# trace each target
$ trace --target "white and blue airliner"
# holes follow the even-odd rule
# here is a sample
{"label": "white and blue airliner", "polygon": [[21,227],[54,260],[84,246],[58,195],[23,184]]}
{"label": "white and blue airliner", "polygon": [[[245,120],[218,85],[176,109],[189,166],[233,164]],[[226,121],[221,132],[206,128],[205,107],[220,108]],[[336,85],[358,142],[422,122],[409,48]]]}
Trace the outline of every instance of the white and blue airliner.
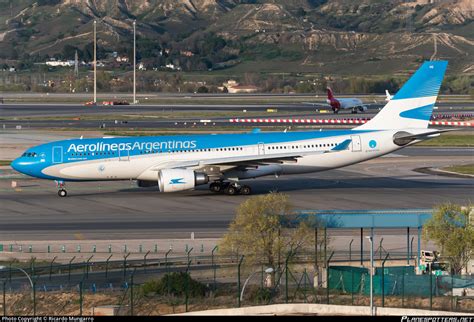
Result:
{"label": "white and blue airliner", "polygon": [[19,172],[34,177],[56,181],[58,186],[58,196],[66,197],[65,182],[76,181],[136,180],[139,187],[156,186],[164,193],[190,190],[199,185],[208,185],[212,192],[223,192],[229,195],[252,193],[249,186],[241,184],[242,180],[272,175],[301,174],[328,170],[343,167],[379,157],[424,140],[438,136],[446,130],[428,129],[428,125],[447,66],[447,61],[426,61],[411,77],[376,116],[368,122],[353,129],[341,130],[291,132],[265,132],[255,131],[243,134],[219,134],[143,137],[86,138],[57,141],[32,147],[11,163],[12,167]]}

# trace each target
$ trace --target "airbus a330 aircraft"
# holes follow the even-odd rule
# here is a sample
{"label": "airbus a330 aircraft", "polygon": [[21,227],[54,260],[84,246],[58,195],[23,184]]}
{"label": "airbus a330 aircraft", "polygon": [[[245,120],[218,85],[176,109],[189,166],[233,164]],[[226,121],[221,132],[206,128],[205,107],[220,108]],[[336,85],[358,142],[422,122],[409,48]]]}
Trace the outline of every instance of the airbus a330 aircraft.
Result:
{"label": "airbus a330 aircraft", "polygon": [[444,130],[428,129],[428,124],[447,66],[447,61],[429,61],[424,63],[374,118],[359,127],[349,130],[264,133],[257,131],[244,134],[228,134],[119,138],[74,139],[48,143],[28,149],[23,155],[12,162],[12,167],[19,172],[38,178],[54,180],[58,183],[58,195],[64,198],[67,194],[64,183],[70,181],[137,180],[139,186],[158,186],[161,192],[173,192],[187,190],[210,183],[210,190],[214,192],[224,191],[227,195],[251,193],[251,187],[239,184],[241,180],[271,175],[298,174],[322,171],[346,166],[379,157],[415,143],[438,136]]}

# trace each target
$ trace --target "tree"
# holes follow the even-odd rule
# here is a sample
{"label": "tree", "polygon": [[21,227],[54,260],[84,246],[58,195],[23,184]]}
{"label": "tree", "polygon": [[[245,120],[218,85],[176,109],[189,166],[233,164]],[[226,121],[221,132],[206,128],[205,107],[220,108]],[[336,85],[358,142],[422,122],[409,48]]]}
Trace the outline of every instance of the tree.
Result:
{"label": "tree", "polygon": [[291,228],[283,224],[282,216],[291,216],[292,212],[292,206],[287,195],[280,193],[268,193],[270,194],[256,196],[249,198],[238,207],[237,214],[228,231],[224,236],[220,246],[221,251],[226,254],[245,255],[245,262],[250,265],[260,263],[267,265],[275,269],[278,265],[278,259],[284,260],[287,254],[293,254],[301,250],[310,245],[314,245],[314,231],[309,222],[292,220],[297,223]]}
{"label": "tree", "polygon": [[473,211],[471,206],[465,207],[450,203],[443,203],[434,208],[432,219],[427,220],[423,228],[423,238],[426,240],[432,240],[440,249],[442,258],[445,258],[451,265],[451,267],[455,274],[460,274],[462,269],[466,267],[474,251],[474,224],[471,213]]}

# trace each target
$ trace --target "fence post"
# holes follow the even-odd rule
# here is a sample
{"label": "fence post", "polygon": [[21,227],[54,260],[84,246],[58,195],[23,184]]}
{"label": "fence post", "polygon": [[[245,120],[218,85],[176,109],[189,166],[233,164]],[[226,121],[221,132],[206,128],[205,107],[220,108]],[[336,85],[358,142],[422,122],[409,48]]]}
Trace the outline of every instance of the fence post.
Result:
{"label": "fence post", "polygon": [[362,267],[363,263],[363,228],[360,228],[360,264]]}
{"label": "fence post", "polygon": [[327,260],[327,227],[324,227],[324,258],[326,262]]}
{"label": "fence post", "polygon": [[76,257],[77,256],[73,256],[73,258],[69,261],[68,270],[68,282],[70,281],[71,269],[72,262]]}
{"label": "fence post", "polygon": [[187,252],[187,262],[191,261],[190,260],[190,253],[192,252],[193,248],[192,246]]}
{"label": "fence post", "polygon": [[79,297],[80,311],[80,316],[84,315],[83,314],[83,281],[80,281],[79,284],[79,291],[80,299]]}
{"label": "fence post", "polygon": [[32,290],[33,292],[33,315],[36,316],[36,282],[34,279],[32,284],[33,288]]}
{"label": "fence post", "polygon": [[237,295],[238,299],[238,307],[242,306],[241,305],[240,295],[241,289],[241,275],[240,273],[241,269],[241,265],[244,258],[244,256],[243,254],[240,258],[238,265],[238,291]]}
{"label": "fence post", "polygon": [[454,295],[453,291],[454,285],[453,286],[454,282],[453,280],[454,278],[453,270],[451,270],[451,310],[453,311],[455,310],[454,303]]}
{"label": "fence post", "polygon": [[[414,257],[413,256],[413,244],[415,236],[414,238],[414,235],[411,239],[410,246],[410,258]],[[416,263],[415,264],[416,266]]]}
{"label": "fence post", "polygon": [[147,251],[145,255],[144,256],[144,262],[143,264],[144,268],[145,273],[146,271],[146,263],[147,257],[150,252],[151,251]]}
{"label": "fence post", "polygon": [[352,244],[354,240],[353,238],[349,244],[349,260],[351,263],[352,259]]}
{"label": "fence post", "polygon": [[136,268],[135,268],[132,273],[130,279],[130,315],[133,316],[134,314],[134,279],[134,275],[136,271]]}
{"label": "fence post", "polygon": [[35,262],[36,258],[34,256],[31,260],[30,265],[31,274],[34,278],[35,272]]}
{"label": "fence post", "polygon": [[304,303],[307,303],[306,290],[306,277],[307,275],[306,268],[304,269],[303,278],[304,278],[303,283],[303,291],[304,299]]}
{"label": "fence post", "polygon": [[217,244],[212,250],[211,253],[211,264],[213,268],[213,290],[215,294],[216,288],[216,266],[214,260],[214,253],[218,248]]}
{"label": "fence post", "polygon": [[430,308],[428,309],[432,310],[432,299],[433,301],[432,294],[432,265],[431,265],[432,263],[431,262],[429,268],[429,272],[430,284],[429,282],[430,288]]}
{"label": "fence post", "polygon": [[88,280],[89,267],[90,261],[93,257],[95,255],[91,255],[88,259],[86,263],[86,277]]}
{"label": "fence post", "polygon": [[410,264],[409,259],[410,259],[409,254],[409,248],[410,244],[409,246],[410,240],[410,227],[407,227],[407,262],[408,266]]}
{"label": "fence post", "polygon": [[355,271],[351,270],[351,305],[354,305],[354,272]]}
{"label": "fence post", "polygon": [[287,256],[285,262],[285,303],[288,303],[288,274],[289,276],[288,269],[288,262],[292,254],[292,250],[291,249]]}
{"label": "fence post", "polygon": [[389,256],[389,254],[388,252],[384,259],[382,263],[382,272],[381,281],[382,301],[382,307],[384,307],[385,294],[384,289],[385,291],[384,274],[384,267],[385,263]]}
{"label": "fence post", "polygon": [[382,246],[383,240],[384,238],[382,237],[379,244],[379,260],[382,261]]}
{"label": "fence post", "polygon": [[331,304],[329,302],[329,267],[330,261],[332,258],[334,254],[334,251],[333,251],[328,259],[327,258],[326,265],[326,290],[327,304]]}
{"label": "fence post", "polygon": [[315,271],[318,271],[318,229],[316,226],[314,230],[315,243],[314,248],[315,266]]}
{"label": "fence post", "polygon": [[191,261],[188,261],[186,271],[186,278],[185,283],[186,281],[185,288],[185,312],[188,312],[188,308],[189,290],[189,281],[190,275],[189,277],[189,272]]}
{"label": "fence post", "polygon": [[402,308],[406,307],[405,306],[404,304],[404,300],[405,284],[405,266],[403,270],[402,281]]}
{"label": "fence post", "polygon": [[168,295],[170,292],[170,280],[168,264],[168,256],[171,251],[172,253],[172,249],[170,248],[165,254],[165,265],[167,277],[167,287]]}
{"label": "fence post", "polygon": [[7,313],[6,308],[6,281],[4,278],[3,283],[3,316],[6,316],[6,311]]}
{"label": "fence post", "polygon": [[57,256],[55,256],[51,262],[50,265],[49,280],[51,280],[52,272],[53,262],[56,260]]}
{"label": "fence post", "polygon": [[112,254],[107,258],[106,262],[105,275],[106,279],[108,275],[108,266],[110,258],[114,255]]}
{"label": "fence post", "polygon": [[123,277],[124,275],[124,279],[126,276],[126,269],[127,259],[130,254],[129,252],[128,254],[124,256],[123,269],[124,273]]}

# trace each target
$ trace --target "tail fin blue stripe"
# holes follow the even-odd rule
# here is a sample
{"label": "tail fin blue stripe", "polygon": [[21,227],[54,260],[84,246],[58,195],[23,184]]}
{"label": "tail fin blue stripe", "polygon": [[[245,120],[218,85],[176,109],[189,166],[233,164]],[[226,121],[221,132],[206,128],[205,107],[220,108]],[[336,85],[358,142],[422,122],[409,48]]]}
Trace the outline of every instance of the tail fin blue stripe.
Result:
{"label": "tail fin blue stripe", "polygon": [[423,97],[437,96],[448,64],[448,61],[426,61],[416,72],[403,86],[396,94],[393,98],[394,100],[401,99],[405,99]]}
{"label": "tail fin blue stripe", "polygon": [[431,117],[434,104],[431,104],[423,106],[420,107],[405,111],[400,113],[400,117],[423,120],[429,121]]}

